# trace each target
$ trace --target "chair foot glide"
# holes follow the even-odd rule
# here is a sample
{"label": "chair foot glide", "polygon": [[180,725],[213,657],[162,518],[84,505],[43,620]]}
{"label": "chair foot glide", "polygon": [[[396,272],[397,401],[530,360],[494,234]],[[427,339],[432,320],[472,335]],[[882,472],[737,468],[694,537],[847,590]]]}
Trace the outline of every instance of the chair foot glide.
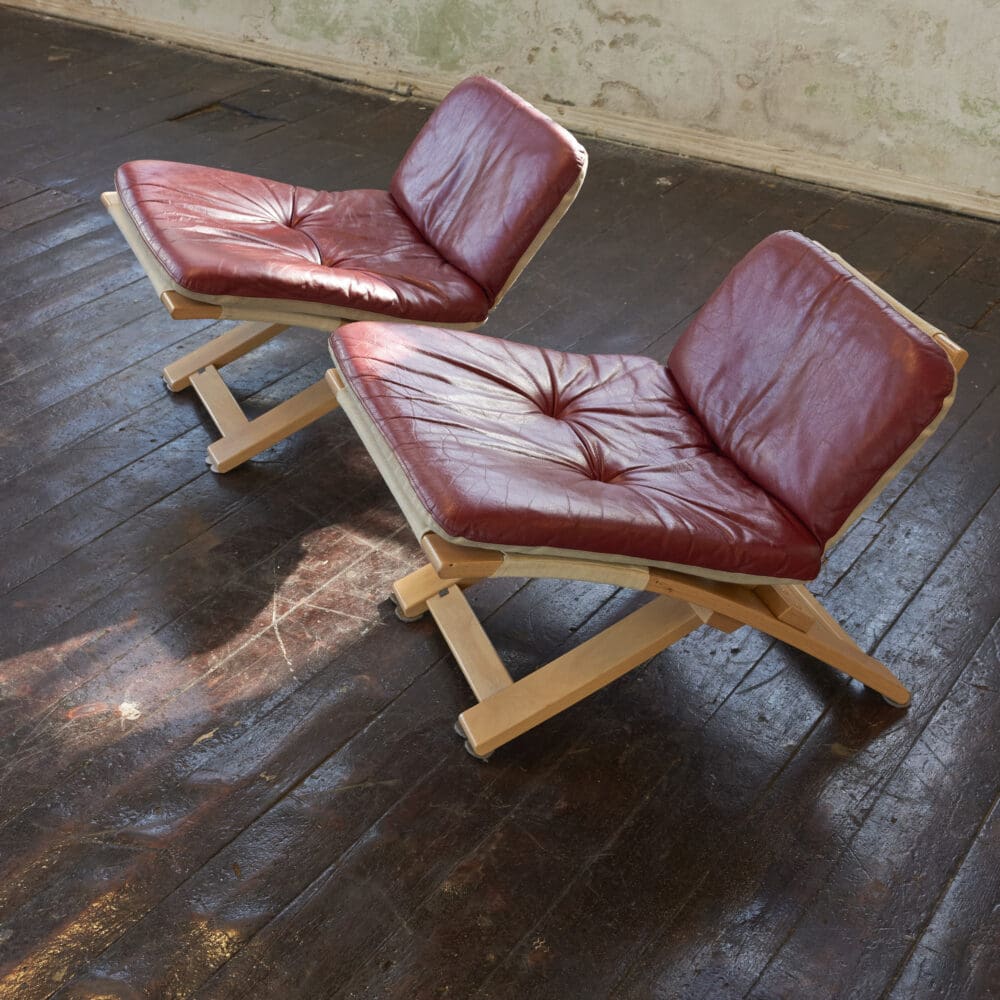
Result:
{"label": "chair foot glide", "polygon": [[475,751],[467,739],[464,743],[464,748],[469,755],[481,762],[488,762],[492,757],[492,752],[483,754]]}
{"label": "chair foot glide", "polygon": [[393,605],[394,612],[395,616],[400,622],[408,624],[416,622],[425,617],[427,613],[426,609],[419,613],[410,615],[404,613],[394,592],[390,592],[389,598]]}
{"label": "chair foot glide", "polygon": [[427,600],[451,586],[463,582],[456,579],[439,575],[430,565],[426,565],[393,584],[389,597],[395,605],[397,617],[406,623],[418,620],[428,613]]}
{"label": "chair foot glide", "polygon": [[909,707],[911,700],[912,699],[908,696],[905,701],[896,701],[884,694],[880,695],[884,701],[891,706],[898,709],[904,709]]}

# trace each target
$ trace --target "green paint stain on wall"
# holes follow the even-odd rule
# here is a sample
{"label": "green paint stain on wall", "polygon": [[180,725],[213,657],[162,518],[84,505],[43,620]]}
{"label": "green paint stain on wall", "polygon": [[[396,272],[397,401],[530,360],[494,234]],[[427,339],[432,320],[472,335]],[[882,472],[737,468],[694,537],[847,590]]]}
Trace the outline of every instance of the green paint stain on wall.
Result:
{"label": "green paint stain on wall", "polygon": [[483,54],[485,41],[503,13],[500,9],[488,4],[473,3],[468,0],[437,0],[437,2],[419,6],[415,9],[397,8],[392,17],[393,30],[409,40],[409,50],[414,56],[435,69],[447,71],[464,69],[479,61],[472,53]]}
{"label": "green paint stain on wall", "polygon": [[275,26],[283,33],[292,38],[307,41],[320,37],[332,40],[339,38],[345,31],[345,18],[329,0],[290,0],[290,2],[275,6]]}
{"label": "green paint stain on wall", "polygon": [[820,89],[820,85],[817,83],[811,83],[804,88],[805,95],[808,97],[812,97],[816,95]]}
{"label": "green paint stain on wall", "polygon": [[960,106],[963,112],[978,118],[989,119],[1000,117],[1000,102],[988,97],[975,97],[963,92],[960,96]]}
{"label": "green paint stain on wall", "polygon": [[856,105],[860,118],[884,128],[900,123],[913,128],[920,127],[959,142],[970,142],[980,146],[993,146],[1000,134],[1000,103],[990,98],[970,98],[964,94],[960,99],[961,109],[986,121],[978,127],[972,128],[961,125],[954,121],[917,109],[902,109],[886,97],[879,99],[870,95],[857,101]]}

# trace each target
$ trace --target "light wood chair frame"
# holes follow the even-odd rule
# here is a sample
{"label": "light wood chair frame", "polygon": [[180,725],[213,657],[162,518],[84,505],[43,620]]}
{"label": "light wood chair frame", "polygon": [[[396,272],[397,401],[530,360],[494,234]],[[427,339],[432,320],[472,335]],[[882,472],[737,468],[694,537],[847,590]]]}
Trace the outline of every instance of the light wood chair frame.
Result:
{"label": "light wood chair frame", "polygon": [[[222,436],[208,447],[206,460],[213,472],[226,473],[338,407],[336,396],[324,377],[255,419],[249,419],[218,371],[293,326],[315,328],[328,334],[347,321],[374,320],[384,323],[408,321],[357,310],[292,301],[217,296],[200,297],[178,287],[147,246],[116,192],[105,192],[100,199],[126,240],[173,320],[238,320],[239,324],[162,369],[166,388],[175,393],[192,386]],[[514,266],[490,309],[492,313],[573,203],[585,179],[587,164],[584,160],[579,175]],[[482,326],[488,316],[481,321],[462,324],[434,323],[439,328],[470,331]]]}
{"label": "light wood chair frame", "polygon": [[[392,584],[392,597],[401,620],[414,621],[429,611],[478,702],[460,714],[456,726],[472,755],[486,759],[494,750],[584,698],[653,657],[703,625],[729,633],[747,624],[828,664],[882,695],[893,706],[906,707],[911,693],[883,663],[865,653],[804,584],[736,584],[640,565],[554,556],[539,556],[456,544],[430,532],[419,540],[429,563]],[[608,584],[653,593],[654,599],[573,649],[514,682],[463,593],[465,586],[492,577],[571,579]]]}

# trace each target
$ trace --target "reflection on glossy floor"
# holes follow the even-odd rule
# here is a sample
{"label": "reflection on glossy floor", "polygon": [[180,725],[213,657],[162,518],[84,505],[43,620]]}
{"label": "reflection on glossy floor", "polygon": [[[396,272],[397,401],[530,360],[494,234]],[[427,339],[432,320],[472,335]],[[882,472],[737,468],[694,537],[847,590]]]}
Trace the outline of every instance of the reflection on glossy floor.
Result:
{"label": "reflection on glossy floor", "polygon": [[[855,997],[987,997],[1000,981],[997,640],[1000,605],[1000,226],[590,140],[591,172],[576,205],[487,326],[490,333],[570,350],[665,354],[691,314],[735,260],[768,231],[793,227],[825,242],[971,351],[953,411],[926,451],[834,551],[818,584],[828,608],[913,689],[913,708],[900,713],[828,669],[757,634],[699,634],[480,764],[465,755],[450,726],[471,698],[430,622],[401,625],[386,600],[388,584],[421,561],[398,512],[341,414],[333,414],[232,474],[214,477],[203,463],[210,430],[195,399],[163,390],[161,367],[206,339],[207,322],[171,322],[97,200],[121,160],[147,156],[194,160],[320,187],[382,186],[428,109],[301,75],[166,47],[0,9],[3,44],[0,164],[0,523],[4,537],[0,576],[0,997]],[[604,586],[498,580],[469,592],[514,673],[552,658],[642,599]],[[294,330],[228,370],[249,407],[266,407],[319,377],[327,363],[322,334]]]}

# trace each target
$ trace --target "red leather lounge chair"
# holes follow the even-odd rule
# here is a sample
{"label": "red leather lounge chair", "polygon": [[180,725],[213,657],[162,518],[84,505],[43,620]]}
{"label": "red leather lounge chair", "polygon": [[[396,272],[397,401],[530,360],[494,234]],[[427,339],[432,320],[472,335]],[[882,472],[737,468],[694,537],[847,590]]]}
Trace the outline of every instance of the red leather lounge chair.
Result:
{"label": "red leather lounge chair", "polygon": [[116,190],[101,197],[173,318],[247,320],[163,370],[166,385],[175,392],[193,385],[223,436],[207,449],[213,471],[226,472],[334,408],[337,402],[324,379],[254,420],[247,419],[217,370],[293,325],[329,331],[345,320],[376,318],[468,330],[481,326],[569,207],[585,178],[587,159],[584,149],[564,130],[497,82],[476,76],[458,85],[442,102],[415,139],[395,173],[389,190],[317,191],[224,170],[168,161],[135,161],[124,164],[116,173]]}
{"label": "red leather lounge chair", "polygon": [[[430,563],[393,585],[399,612],[408,619],[430,610],[479,701],[458,718],[469,749],[481,757],[634,667],[704,624],[729,632],[747,623],[832,665],[902,707],[911,694],[883,664],[865,654],[804,586],[819,573],[824,555],[936,428],[952,402],[965,352],[822,247],[797,234],[783,231],[764,240],[737,265],[686,330],[665,365],[639,356],[569,354],[452,331],[366,322],[344,326],[330,337],[336,367],[327,377],[419,538]],[[643,607],[566,654],[514,683],[461,592],[463,585],[491,576],[572,578],[645,590],[658,595]]]}

